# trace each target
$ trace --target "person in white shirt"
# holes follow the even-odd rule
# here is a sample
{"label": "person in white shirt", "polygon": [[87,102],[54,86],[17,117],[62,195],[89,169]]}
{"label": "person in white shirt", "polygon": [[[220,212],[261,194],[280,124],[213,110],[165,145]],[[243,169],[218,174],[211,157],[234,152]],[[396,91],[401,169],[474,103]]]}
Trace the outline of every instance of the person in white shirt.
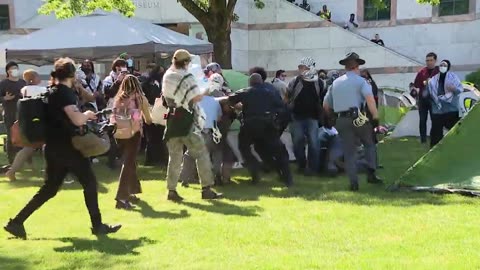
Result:
{"label": "person in white shirt", "polygon": [[[41,81],[39,74],[33,69],[28,69],[23,73],[23,77],[27,84],[26,86],[21,89],[21,93],[23,97],[37,97],[47,92],[47,88],[39,85]],[[9,170],[6,172],[6,176],[8,177],[10,181],[16,181],[16,172],[20,170],[25,163],[32,157],[36,149],[32,147],[23,147],[16,155]]]}
{"label": "person in white shirt", "polygon": [[[219,102],[213,95],[218,89],[218,85],[215,83],[210,83],[210,86],[207,90],[206,94],[198,104],[203,111],[206,117],[202,132],[207,149],[209,152],[212,160],[213,170],[215,177],[215,185],[222,185],[222,154],[223,150],[220,143],[221,137],[222,136],[216,122],[222,119],[222,109]],[[183,186],[188,186],[189,182],[193,181],[196,171],[195,160],[187,154],[185,153],[183,167],[180,177]]]}

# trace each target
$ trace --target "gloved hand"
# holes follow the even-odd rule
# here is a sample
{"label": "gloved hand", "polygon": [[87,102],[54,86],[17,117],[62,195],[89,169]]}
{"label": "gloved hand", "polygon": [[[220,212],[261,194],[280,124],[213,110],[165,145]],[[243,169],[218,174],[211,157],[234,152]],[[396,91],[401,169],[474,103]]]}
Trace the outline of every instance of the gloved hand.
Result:
{"label": "gloved hand", "polygon": [[371,122],[372,126],[375,128],[379,127],[380,123],[379,125],[379,120],[377,119],[372,119]]}

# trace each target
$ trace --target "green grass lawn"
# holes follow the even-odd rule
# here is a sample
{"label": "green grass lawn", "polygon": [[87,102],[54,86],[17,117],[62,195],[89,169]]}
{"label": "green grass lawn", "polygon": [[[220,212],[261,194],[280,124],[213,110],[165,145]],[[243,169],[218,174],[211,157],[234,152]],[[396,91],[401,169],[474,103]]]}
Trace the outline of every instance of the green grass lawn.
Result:
{"label": "green grass lawn", "polygon": [[[296,185],[287,191],[270,175],[258,186],[249,186],[244,171],[238,171],[235,184],[220,189],[228,199],[212,202],[200,200],[199,186],[177,189],[186,200],[182,205],[166,201],[165,173],[155,168],[141,168],[140,172],[143,188],[142,201],[133,212],[114,209],[118,173],[106,170],[102,164],[96,165],[99,180],[100,204],[105,222],[120,223],[124,226],[117,234],[98,239],[90,234],[88,217],[80,187],[77,183],[65,186],[59,194],[31,217],[25,224],[29,237],[27,241],[12,239],[3,231],[0,235],[0,269],[116,269],[262,269],[480,269],[479,200],[455,195],[441,196],[424,193],[388,193],[381,187],[371,186],[362,181],[359,193],[347,192],[348,182],[344,176],[335,179],[295,177]],[[2,178],[0,182],[0,220],[3,224],[26,203],[42,183],[40,173],[27,172],[13,184]],[[426,151],[415,140],[387,141],[381,144],[381,160],[386,169],[379,171],[381,175],[392,182]]]}

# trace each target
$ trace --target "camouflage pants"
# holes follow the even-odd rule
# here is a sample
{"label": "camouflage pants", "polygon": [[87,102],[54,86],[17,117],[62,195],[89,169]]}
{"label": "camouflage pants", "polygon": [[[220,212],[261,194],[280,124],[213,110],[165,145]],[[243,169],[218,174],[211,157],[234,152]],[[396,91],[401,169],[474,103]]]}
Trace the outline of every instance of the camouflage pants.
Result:
{"label": "camouflage pants", "polygon": [[176,190],[176,188],[182,168],[183,154],[184,156],[183,150],[184,144],[187,148],[187,154],[195,160],[198,173],[202,187],[212,186],[214,184],[211,159],[206,147],[205,142],[202,135],[198,133],[190,133],[189,135],[182,137],[170,138],[167,143],[169,154],[169,161],[167,171],[167,186],[168,190]]}

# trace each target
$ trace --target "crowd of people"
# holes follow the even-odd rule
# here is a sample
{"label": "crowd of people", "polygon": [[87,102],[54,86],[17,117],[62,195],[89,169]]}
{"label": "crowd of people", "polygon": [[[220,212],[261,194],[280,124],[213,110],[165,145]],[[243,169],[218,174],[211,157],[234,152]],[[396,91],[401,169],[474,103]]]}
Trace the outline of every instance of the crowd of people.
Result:
{"label": "crowd of people", "polygon": [[[56,60],[48,87],[41,87],[39,74],[33,70],[25,70],[22,80],[17,63],[11,62],[6,65],[7,78],[0,83],[0,90],[4,111],[4,122],[7,129],[7,154],[10,165],[5,168],[7,177],[14,182],[16,174],[38,148],[43,148],[46,165],[45,183],[31,200],[4,228],[14,236],[26,238],[23,222],[37,209],[56,194],[68,174],[73,174],[84,189],[85,202],[91,217],[92,233],[97,234],[115,233],[121,226],[104,224],[98,206],[96,179],[91,164],[97,157],[86,156],[72,144],[72,137],[78,135],[78,130],[98,117],[97,112],[110,107],[109,123],[116,125],[116,131],[110,134],[110,146],[107,154],[108,166],[113,168],[121,162],[121,168],[115,208],[129,210],[141,199],[137,195],[143,192],[137,172],[137,161],[139,150],[145,151],[145,165],[167,167],[167,199],[176,202],[184,200],[176,190],[179,180],[185,188],[198,179],[202,187],[201,199],[220,199],[224,195],[215,191],[213,187],[230,183],[233,164],[237,161],[227,137],[232,122],[238,118],[241,123],[238,147],[253,184],[259,183],[263,171],[277,171],[280,180],[288,188],[295,183],[290,169],[288,152],[280,137],[289,127],[298,172],[308,177],[314,177],[326,172],[330,176],[336,176],[340,170],[345,170],[350,179],[350,190],[355,191],[359,189],[357,170],[361,167],[365,169],[368,184],[383,184],[376,174],[378,164],[376,133],[384,131],[379,124],[378,111],[378,88],[369,71],[359,67],[366,62],[355,53],[350,53],[338,63],[345,66],[345,72],[317,70],[315,59],[308,57],[301,59],[298,65],[298,75],[288,82],[286,70],[278,70],[271,82],[267,82],[267,73],[263,67],[254,67],[249,72],[249,87],[233,93],[230,89],[219,64],[210,62],[203,71],[209,87],[201,89],[189,68],[193,57],[187,50],[177,50],[173,56],[171,66],[167,69],[151,63],[143,75],[134,75],[125,58],[118,58],[113,61],[110,73],[103,81],[95,72],[93,62],[85,59],[78,68],[69,57]],[[427,56],[427,66],[418,73],[412,92],[419,100],[421,141],[426,142],[425,114],[430,112],[432,120],[431,145],[436,145],[443,135],[443,127],[450,128],[458,121],[458,108],[455,112],[455,99],[463,89],[457,76],[450,71],[451,63],[445,59],[436,68],[436,55],[430,52]],[[44,145],[25,146],[20,150],[12,144],[12,135],[9,131],[17,119],[17,101],[22,98],[38,96],[48,92],[46,141]],[[357,160],[359,149],[364,153],[364,163]],[[258,154],[260,160],[256,158],[252,150]]]}

